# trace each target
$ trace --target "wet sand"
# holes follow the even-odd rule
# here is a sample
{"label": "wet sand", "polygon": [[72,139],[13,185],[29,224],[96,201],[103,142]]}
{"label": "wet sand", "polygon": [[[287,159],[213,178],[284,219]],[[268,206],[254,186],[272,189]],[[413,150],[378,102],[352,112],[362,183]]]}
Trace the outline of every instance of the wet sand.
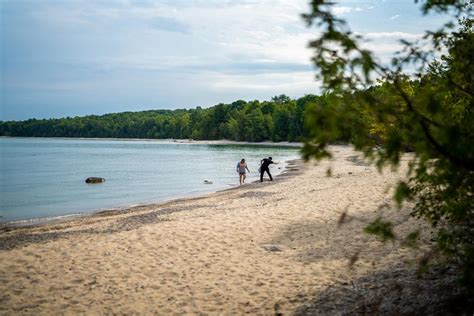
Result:
{"label": "wet sand", "polygon": [[[394,274],[414,280],[414,265],[430,248],[430,231],[423,223],[409,217],[410,205],[396,212],[391,199],[391,188],[406,172],[406,158],[397,172],[388,171],[381,173],[361,160],[349,146],[333,146],[334,159],[315,164],[296,161],[276,181],[245,185],[239,188],[194,198],[138,207],[123,211],[112,211],[31,227],[13,227],[0,229],[0,314],[108,314],[112,313],[127,314],[330,314],[360,308],[359,294],[369,299],[372,285],[374,293],[394,281],[387,276]],[[422,231],[419,249],[400,247],[399,242],[383,244],[376,238],[363,233],[364,226],[379,215],[394,222],[396,233],[401,236],[419,227]],[[332,294],[331,289],[350,289],[343,300]],[[332,167],[332,175],[327,177],[327,167]],[[341,223],[342,213],[347,214]],[[376,278],[383,275],[380,283]]]}

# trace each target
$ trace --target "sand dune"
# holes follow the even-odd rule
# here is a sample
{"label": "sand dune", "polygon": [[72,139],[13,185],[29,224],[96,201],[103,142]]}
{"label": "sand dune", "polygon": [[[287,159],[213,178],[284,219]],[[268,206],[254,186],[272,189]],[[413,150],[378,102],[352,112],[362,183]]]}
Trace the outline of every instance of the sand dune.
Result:
{"label": "sand dune", "polygon": [[[395,223],[397,232],[401,234],[423,225],[408,216],[409,209],[389,212],[378,209],[382,203],[391,203],[391,187],[404,173],[406,166],[395,172],[378,173],[375,168],[364,164],[348,146],[333,147],[334,158],[316,165],[297,162],[286,175],[271,183],[247,185],[239,189],[221,192],[198,198],[136,208],[125,212],[112,212],[34,227],[3,229],[0,234],[0,314],[118,313],[123,314],[244,314],[292,314],[312,305],[314,298],[333,287],[350,284],[356,280],[388,269],[397,270],[402,262],[414,262],[429,246],[429,233],[422,234],[423,247],[414,251],[391,243],[385,244],[361,232],[366,223],[382,212]],[[337,302],[327,301],[323,311],[337,310]],[[341,213],[347,210],[346,224],[338,225]],[[349,261],[355,254],[358,259],[350,269]],[[326,177],[326,169],[332,166],[332,177]]]}

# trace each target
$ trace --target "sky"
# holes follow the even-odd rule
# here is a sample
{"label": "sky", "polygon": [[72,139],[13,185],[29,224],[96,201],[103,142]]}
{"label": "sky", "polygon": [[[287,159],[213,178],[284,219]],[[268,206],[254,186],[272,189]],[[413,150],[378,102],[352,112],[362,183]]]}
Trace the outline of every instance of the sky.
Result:
{"label": "sky", "polygon": [[[317,27],[308,28],[300,16],[309,12],[308,0],[65,0],[0,0],[0,120],[22,120],[32,118],[53,118],[128,111],[205,107],[237,100],[269,100],[273,95],[286,94],[295,99],[306,94],[318,94],[319,87],[311,61],[311,51],[307,46],[308,41],[315,38],[318,33]],[[421,37],[426,29],[439,27],[444,18],[433,14],[422,18],[419,8],[412,0],[373,0],[365,1],[347,0],[337,2],[332,11],[339,17],[347,20],[351,29],[367,38],[364,46],[374,51],[380,60],[386,60],[401,47],[398,42],[401,38],[413,40]]]}

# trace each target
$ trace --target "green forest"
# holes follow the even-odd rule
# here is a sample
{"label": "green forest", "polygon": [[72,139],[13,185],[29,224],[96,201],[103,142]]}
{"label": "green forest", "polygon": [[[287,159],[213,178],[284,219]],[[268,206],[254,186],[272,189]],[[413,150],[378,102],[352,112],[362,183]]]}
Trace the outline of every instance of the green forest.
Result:
{"label": "green forest", "polygon": [[[350,115],[333,120],[333,115],[345,111],[350,107],[372,100],[383,101],[387,106],[395,109],[402,107],[403,100],[397,93],[397,86],[385,80],[379,80],[375,85],[363,91],[341,93],[327,92],[321,95],[306,95],[297,99],[292,99],[284,94],[274,97],[269,101],[248,101],[239,100],[226,105],[222,103],[208,108],[165,110],[151,110],[136,112],[127,112],[55,119],[30,119],[23,121],[0,121],[0,136],[25,137],[59,137],[163,139],[226,140],[255,142],[274,141],[305,142],[314,137],[314,127],[318,127],[320,142],[351,142],[356,144],[361,140],[359,128],[364,125],[365,140],[377,146],[383,144],[387,139],[386,123],[375,119],[370,111],[362,107]],[[423,89],[433,81],[427,76],[420,80],[403,80],[403,88],[412,97],[422,102],[425,97]],[[403,135],[399,134],[398,145],[406,151],[412,151],[409,141],[403,141]]]}
{"label": "green forest", "polygon": [[16,121],[0,122],[0,136],[63,137],[125,138],[172,139],[185,139],[208,140],[226,139],[238,141],[248,141],[257,142],[270,140],[275,141],[300,141],[306,134],[304,123],[305,110],[310,103],[318,103],[321,97],[310,95],[294,100],[285,95],[274,96],[271,101],[254,101],[248,102],[239,100],[229,104],[219,104],[209,108],[166,110],[155,110],[117,113],[98,116],[92,115],[81,117],[54,119],[31,119],[23,121]]}
{"label": "green forest", "polygon": [[[0,136],[25,137],[60,137],[170,139],[218,140],[222,139],[253,142],[272,141],[304,142],[313,137],[314,127],[317,126],[321,137],[317,142],[349,142],[356,143],[361,140],[358,130],[362,124],[366,127],[364,131],[366,136],[365,140],[377,145],[382,145],[387,139],[385,122],[378,121],[367,109],[361,108],[351,115],[334,120],[332,116],[354,105],[363,103],[368,100],[382,100],[389,107],[400,108],[403,101],[397,94],[395,85],[385,80],[379,80],[377,84],[363,91],[340,94],[331,91],[320,95],[309,94],[297,99],[292,99],[284,94],[274,97],[269,101],[248,101],[239,100],[226,105],[222,103],[208,108],[165,110],[151,110],[136,112],[127,112],[55,119],[30,119],[23,121],[0,121]],[[433,81],[428,75],[421,80],[403,80],[403,89],[414,98],[422,102],[425,97],[423,89]],[[413,150],[408,142],[404,142],[400,133],[399,145],[406,151]]]}

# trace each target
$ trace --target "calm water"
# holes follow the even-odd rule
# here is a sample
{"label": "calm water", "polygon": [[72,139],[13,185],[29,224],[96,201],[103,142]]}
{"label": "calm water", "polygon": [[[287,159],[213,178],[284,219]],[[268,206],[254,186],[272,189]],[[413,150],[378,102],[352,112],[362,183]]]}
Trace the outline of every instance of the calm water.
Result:
{"label": "calm water", "polygon": [[[275,160],[283,161],[298,158],[298,150],[293,148],[243,145],[222,145],[180,144],[165,141],[107,140],[20,138],[0,138],[0,221],[15,221],[36,218],[46,218],[74,214],[92,212],[100,209],[122,207],[138,204],[156,202],[179,197],[185,197],[232,187],[238,185],[238,176],[235,169],[238,160],[245,157],[252,172],[247,182],[257,180],[258,161],[262,158],[270,155]],[[104,177],[107,181],[103,184],[89,185],[83,181],[90,176]],[[276,174],[283,170],[285,164],[271,165],[272,173]],[[211,185],[203,184],[204,180],[213,181]]]}

